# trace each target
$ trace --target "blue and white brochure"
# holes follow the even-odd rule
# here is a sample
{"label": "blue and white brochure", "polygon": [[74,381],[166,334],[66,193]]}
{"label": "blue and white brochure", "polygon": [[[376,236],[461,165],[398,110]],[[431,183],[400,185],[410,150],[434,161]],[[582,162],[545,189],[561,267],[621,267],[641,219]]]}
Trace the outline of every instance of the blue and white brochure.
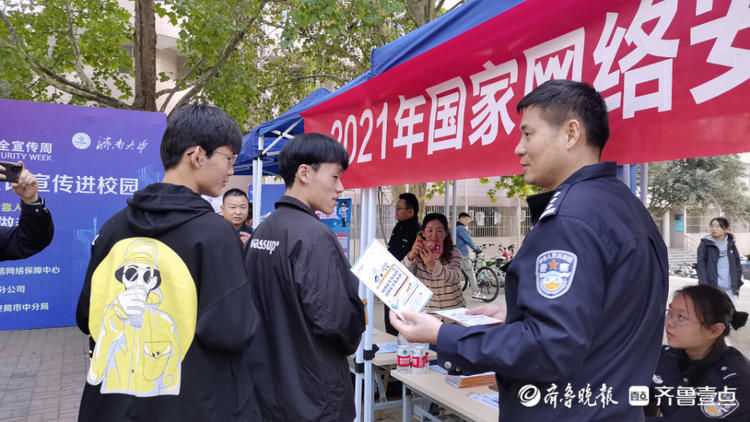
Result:
{"label": "blue and white brochure", "polygon": [[432,291],[426,286],[389,252],[379,241],[375,240],[368,247],[365,252],[358,260],[350,270],[386,304],[401,317],[401,311],[420,312],[424,309],[432,296]]}

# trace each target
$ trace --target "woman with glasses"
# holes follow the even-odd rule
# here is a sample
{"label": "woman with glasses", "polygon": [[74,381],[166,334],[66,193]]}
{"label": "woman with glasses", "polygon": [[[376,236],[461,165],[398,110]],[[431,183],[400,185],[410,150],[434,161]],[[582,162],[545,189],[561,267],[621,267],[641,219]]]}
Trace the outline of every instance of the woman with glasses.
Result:
{"label": "woman with glasses", "polygon": [[432,290],[433,294],[425,309],[426,311],[466,306],[461,287],[464,278],[461,269],[461,254],[453,244],[448,225],[447,218],[442,213],[430,213],[425,216],[421,233],[402,262],[405,266],[427,286]]}
{"label": "woman with glasses", "polygon": [[689,422],[720,419],[727,421],[750,421],[750,362],[741,352],[727,344],[724,339],[732,328],[736,330],[745,325],[748,317],[747,312],[738,312],[730,299],[723,290],[707,285],[697,285],[684,288],[676,292],[667,310],[665,323],[668,346],[664,346],[656,371],[652,379],[649,405],[646,409],[647,416],[662,415],[649,420]]}
{"label": "woman with glasses", "polygon": [[742,272],[739,253],[736,247],[734,235],[728,232],[729,228],[729,221],[722,217],[715,217],[710,222],[710,230],[711,234],[706,236],[702,239],[698,248],[697,273],[700,284],[716,286],[724,290],[730,298],[736,304],[742,282]]}

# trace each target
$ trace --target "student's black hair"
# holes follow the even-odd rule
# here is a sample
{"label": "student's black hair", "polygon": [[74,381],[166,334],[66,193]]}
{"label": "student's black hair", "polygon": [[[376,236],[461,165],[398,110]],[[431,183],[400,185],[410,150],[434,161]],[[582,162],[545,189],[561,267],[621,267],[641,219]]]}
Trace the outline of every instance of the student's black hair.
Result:
{"label": "student's black hair", "polygon": [[464,217],[468,217],[471,218],[470,214],[469,214],[465,212],[461,212],[460,214],[459,212],[458,218],[459,220]]}
{"label": "student's black hair", "polygon": [[236,188],[232,188],[225,192],[223,196],[222,202],[225,202],[228,197],[231,196],[243,197],[247,200],[248,198],[246,193],[240,189]]}
{"label": "student's black hair", "polygon": [[715,221],[716,221],[723,230],[728,230],[730,226],[729,220],[723,217],[715,217],[710,221],[709,225]]}
{"label": "student's black hair", "polygon": [[530,107],[538,107],[543,119],[552,126],[559,127],[569,119],[577,118],[581,119],[586,132],[587,143],[602,150],[610,135],[608,113],[605,102],[599,92],[586,83],[566,80],[550,80],[540,85],[524,97],[517,105],[517,111],[520,112]]}
{"label": "student's black hair", "polygon": [[722,323],[726,326],[721,336],[722,338],[730,333],[730,327],[736,330],[740,328],[746,324],[748,317],[748,313],[737,311],[729,296],[723,290],[711,285],[693,285],[680,289],[674,293],[674,298],[681,294],[691,299],[694,305],[698,319],[703,326],[709,327],[717,323]]}
{"label": "student's black hair", "polygon": [[234,154],[238,154],[242,147],[242,132],[235,120],[219,108],[203,103],[196,104],[186,104],[174,110],[167,120],[167,126],[162,138],[160,149],[161,158],[164,169],[168,170],[177,166],[181,160],[185,151],[192,146],[199,146],[206,151],[207,157],[211,157],[216,149],[222,146],[228,146]]}
{"label": "student's black hair", "polygon": [[339,163],[345,171],[348,167],[349,159],[346,149],[338,142],[329,136],[318,133],[304,134],[296,135],[293,139],[288,141],[281,150],[279,161],[279,173],[283,179],[287,188],[292,187],[299,166],[305,164],[311,166],[316,172],[322,163]]}
{"label": "student's black hair", "polygon": [[406,192],[408,193],[403,193],[399,195],[399,200],[405,200],[407,208],[413,209],[415,218],[419,212],[419,203],[417,197],[412,193]]}
{"label": "student's black hair", "polygon": [[423,221],[422,228],[423,232],[428,223],[434,220],[438,220],[442,225],[447,234],[444,240],[443,248],[443,252],[440,257],[441,262],[445,264],[449,263],[452,255],[453,243],[449,225],[447,219],[445,215],[441,213],[430,213],[425,216]]}

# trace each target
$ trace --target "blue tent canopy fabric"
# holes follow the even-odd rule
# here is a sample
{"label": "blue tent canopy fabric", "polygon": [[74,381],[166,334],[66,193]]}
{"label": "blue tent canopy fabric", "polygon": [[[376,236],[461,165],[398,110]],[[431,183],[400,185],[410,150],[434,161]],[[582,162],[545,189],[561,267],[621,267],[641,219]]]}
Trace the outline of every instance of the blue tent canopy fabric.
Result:
{"label": "blue tent canopy fabric", "polygon": [[[331,93],[321,87],[277,118],[259,125],[251,132],[243,137],[243,147],[235,166],[235,174],[242,175],[252,174],[252,160],[257,158],[259,137],[275,130],[283,132],[292,124],[301,118],[300,113],[332,98],[354,87],[433,48],[523,2],[525,0],[471,0],[466,3],[396,40],[372,51],[371,56],[371,69],[335,91]],[[264,157],[263,175],[278,175],[277,157]],[[293,134],[304,133],[304,122],[300,122],[289,133]],[[281,150],[287,139],[283,139],[274,146],[273,151]],[[269,137],[266,147],[277,136]]]}

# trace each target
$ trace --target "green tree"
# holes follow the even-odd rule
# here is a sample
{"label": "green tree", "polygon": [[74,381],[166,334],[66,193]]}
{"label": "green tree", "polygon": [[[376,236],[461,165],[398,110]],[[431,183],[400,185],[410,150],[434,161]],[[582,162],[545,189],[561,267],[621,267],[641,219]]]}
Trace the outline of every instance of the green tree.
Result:
{"label": "green tree", "polygon": [[649,166],[649,203],[648,210],[655,216],[661,216],[670,208],[689,206],[709,207],[720,208],[723,213],[736,216],[750,221],[750,201],[747,196],[748,186],[746,182],[747,170],[744,164],[736,154],[652,163]]}
{"label": "green tree", "polygon": [[[116,0],[59,0],[12,2],[3,0],[0,13],[0,80],[4,80],[3,91],[10,98],[49,102],[65,102],[128,109],[164,111],[189,101],[208,100],[223,108],[247,129],[273,117],[299,100],[323,82],[332,81],[340,86],[369,67],[369,53],[372,48],[401,35],[404,3],[400,0],[223,0],[139,0],[133,3],[133,12],[123,9]],[[184,70],[176,74],[155,73],[156,36],[153,22],[157,15],[166,18],[180,29],[176,47],[185,58]],[[166,83],[167,89],[156,90],[157,81]]]}

